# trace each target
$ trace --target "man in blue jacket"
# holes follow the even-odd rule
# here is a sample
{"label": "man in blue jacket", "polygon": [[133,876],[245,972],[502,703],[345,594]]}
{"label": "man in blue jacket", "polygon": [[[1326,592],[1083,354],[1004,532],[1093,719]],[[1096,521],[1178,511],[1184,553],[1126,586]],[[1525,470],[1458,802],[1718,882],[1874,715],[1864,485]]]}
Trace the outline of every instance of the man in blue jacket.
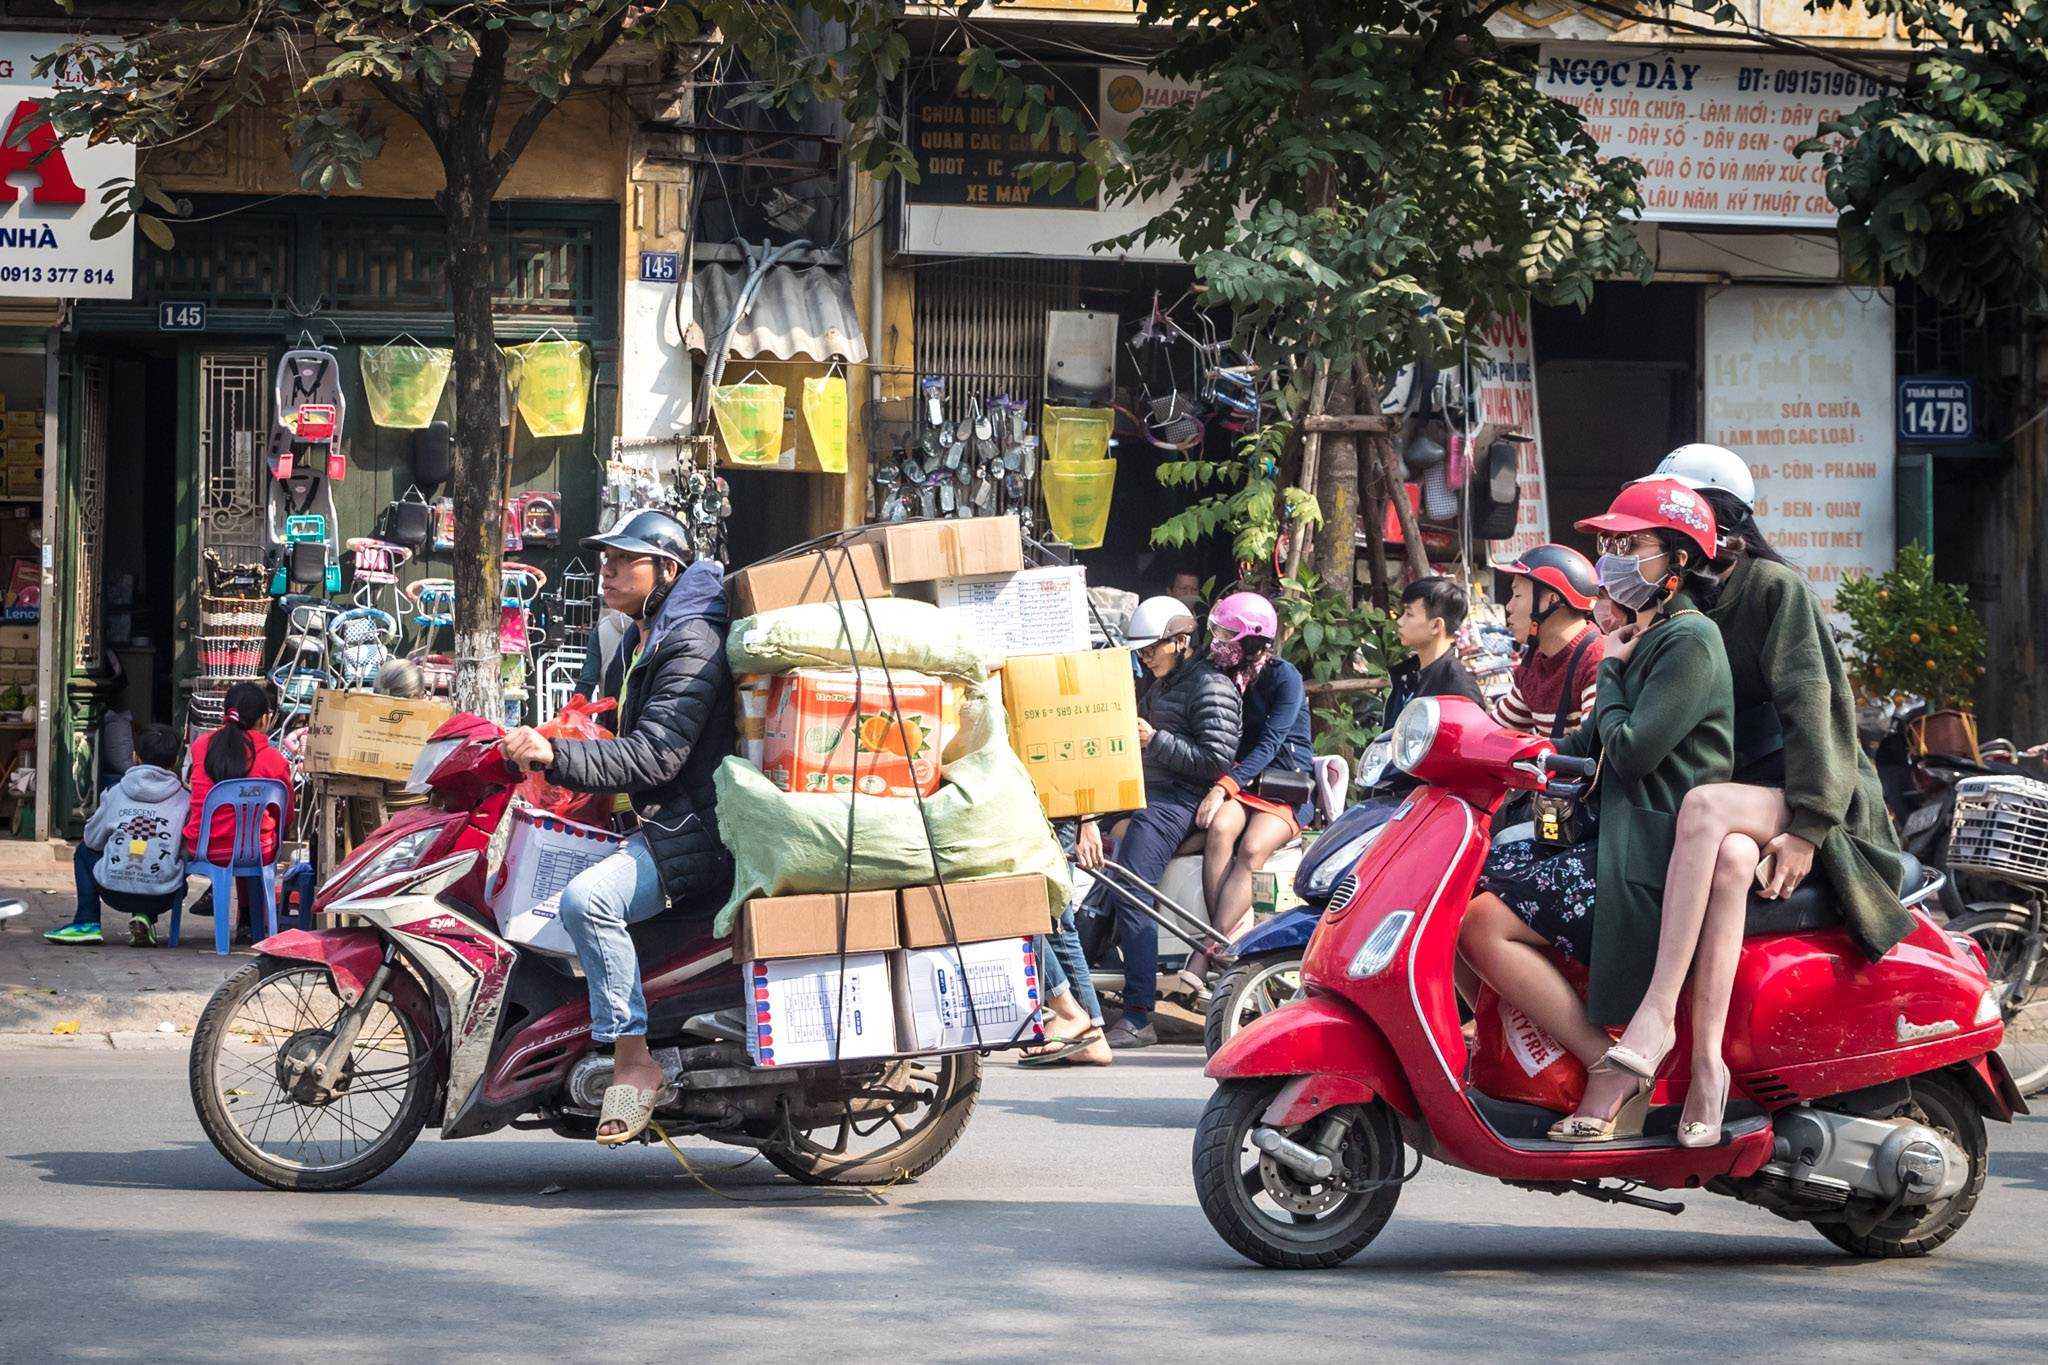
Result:
{"label": "man in blue jacket", "polygon": [[562,893],[560,921],[576,947],[589,989],[593,1041],[614,1051],[614,1083],[605,1094],[596,1136],[607,1146],[628,1141],[645,1129],[664,1076],[646,1046],[647,1019],[639,965],[627,927],[685,901],[713,907],[729,893],[734,864],[716,832],[713,772],[734,745],[733,686],[726,658],[722,567],[713,561],[690,562],[689,534],[673,517],[651,510],[633,513],[610,532],[583,542],[601,551],[601,589],[606,605],[635,621],[606,673],[604,694],[618,699],[618,725],[613,739],[553,742],[528,727],[515,730],[502,741],[508,758],[573,791],[621,793],[639,819],[639,828],[616,853],[577,876]]}

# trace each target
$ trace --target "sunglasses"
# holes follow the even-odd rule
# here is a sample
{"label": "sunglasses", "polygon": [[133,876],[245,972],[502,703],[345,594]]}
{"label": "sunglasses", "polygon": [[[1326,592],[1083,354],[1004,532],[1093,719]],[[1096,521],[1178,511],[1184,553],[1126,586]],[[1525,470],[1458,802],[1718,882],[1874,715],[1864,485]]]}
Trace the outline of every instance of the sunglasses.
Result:
{"label": "sunglasses", "polygon": [[1663,552],[1663,546],[1654,534],[1646,532],[1624,534],[1604,534],[1597,537],[1596,544],[1602,554],[1621,556],[1630,555],[1649,557]]}

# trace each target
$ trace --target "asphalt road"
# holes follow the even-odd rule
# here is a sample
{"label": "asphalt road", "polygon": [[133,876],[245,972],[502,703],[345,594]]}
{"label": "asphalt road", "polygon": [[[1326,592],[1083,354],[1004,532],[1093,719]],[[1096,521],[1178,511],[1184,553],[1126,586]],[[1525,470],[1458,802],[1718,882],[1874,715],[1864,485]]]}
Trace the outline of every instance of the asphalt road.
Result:
{"label": "asphalt road", "polygon": [[322,1358],[427,1359],[462,1354],[541,1360],[911,1359],[1372,1360],[1452,1353],[1483,1358],[1741,1356],[1973,1360],[2048,1347],[2041,1230],[2048,1225],[2048,1117],[1993,1128],[1993,1176],[1973,1221],[1947,1249],[1919,1262],[1853,1262],[1809,1230],[1726,1200],[1695,1194],[1682,1217],[1555,1199],[1432,1166],[1408,1189],[1382,1238],[1343,1270],[1318,1274],[1264,1272],[1240,1261],[1211,1233],[1191,1193],[1188,1135],[1207,1093],[1195,1048],[1160,1048],[1104,1071],[1037,1073],[993,1064],[974,1121],[954,1154],[918,1184],[869,1193],[799,1188],[731,1149],[685,1144],[720,1194],[694,1184],[662,1148],[611,1153],[549,1137],[510,1134],[446,1144],[427,1137],[389,1173],[351,1194],[287,1195],[256,1188],[213,1153],[189,1108],[182,1053],[97,1050],[0,1050],[0,1359],[235,1359],[315,1352]]}

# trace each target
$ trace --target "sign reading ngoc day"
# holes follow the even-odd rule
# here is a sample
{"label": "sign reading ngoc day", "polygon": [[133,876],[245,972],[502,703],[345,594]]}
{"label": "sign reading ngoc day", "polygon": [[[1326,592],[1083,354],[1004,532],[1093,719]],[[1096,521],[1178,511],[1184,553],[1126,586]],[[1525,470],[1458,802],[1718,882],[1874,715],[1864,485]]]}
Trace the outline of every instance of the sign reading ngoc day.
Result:
{"label": "sign reading ngoc day", "polygon": [[1823,61],[1695,50],[1679,52],[1562,44],[1540,49],[1541,90],[1576,107],[1606,157],[1631,157],[1643,163],[1644,220],[1654,222],[1834,227],[1838,213],[1828,202],[1819,158],[1794,156],[1793,149],[1826,122],[1879,95],[1878,83]]}
{"label": "sign reading ngoc day", "polygon": [[59,144],[39,111],[54,82],[34,75],[36,61],[66,40],[59,34],[0,33],[0,154],[0,297],[132,298],[133,220],[98,241],[90,235],[102,212],[101,191],[109,180],[133,180],[136,166],[134,147],[110,142],[88,147],[81,138]]}

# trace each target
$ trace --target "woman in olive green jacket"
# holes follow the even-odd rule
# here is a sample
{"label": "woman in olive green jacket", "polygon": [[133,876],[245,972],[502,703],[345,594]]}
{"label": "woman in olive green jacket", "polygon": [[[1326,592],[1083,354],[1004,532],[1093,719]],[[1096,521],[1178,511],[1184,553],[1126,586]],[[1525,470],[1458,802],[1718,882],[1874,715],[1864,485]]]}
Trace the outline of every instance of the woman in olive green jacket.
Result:
{"label": "woman in olive green jacket", "polygon": [[[1633,485],[1607,514],[1579,525],[1603,533],[1603,588],[1634,608],[1631,621],[1609,637],[1591,717],[1558,744],[1563,753],[1600,759],[1589,999],[1585,1008],[1546,953],[1559,939],[1531,925],[1530,909],[1495,891],[1479,896],[1469,910],[1460,943],[1470,964],[1497,990],[1588,1065],[1594,1075],[1580,1113],[1559,1123],[1552,1135],[1566,1140],[1597,1140],[1640,1133],[1643,1095],[1604,1059],[1610,1040],[1599,1025],[1623,1023],[1636,1010],[1656,957],[1664,880],[1684,794],[1698,784],[1726,782],[1732,770],[1732,687],[1720,635],[1682,586],[1708,560],[1714,540],[1711,514],[1696,494],[1675,484],[1664,487]],[[1555,856],[1568,862],[1583,851],[1575,848]],[[1609,583],[1625,567],[1627,579]]]}

